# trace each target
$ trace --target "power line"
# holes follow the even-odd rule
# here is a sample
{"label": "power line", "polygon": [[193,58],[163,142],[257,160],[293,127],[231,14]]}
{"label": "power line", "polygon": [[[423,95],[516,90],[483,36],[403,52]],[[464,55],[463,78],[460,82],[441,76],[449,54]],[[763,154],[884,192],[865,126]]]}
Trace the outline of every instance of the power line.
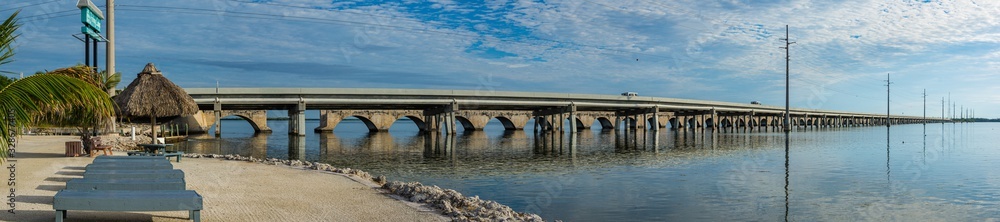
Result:
{"label": "power line", "polygon": [[[18,9],[22,9],[24,8],[36,6],[50,3],[60,1],[58,0],[53,0],[51,1],[50,1],[38,3],[22,6],[5,9],[0,9],[0,13],[1,12]],[[14,3],[12,4],[2,5],[5,6],[16,4],[18,3]]]}
{"label": "power line", "polygon": [[41,14],[37,15],[27,16],[19,18],[20,22],[27,22],[41,20],[56,18],[70,16],[74,15],[78,15],[79,10],[77,9],[73,9],[75,10],[70,10],[54,12]]}

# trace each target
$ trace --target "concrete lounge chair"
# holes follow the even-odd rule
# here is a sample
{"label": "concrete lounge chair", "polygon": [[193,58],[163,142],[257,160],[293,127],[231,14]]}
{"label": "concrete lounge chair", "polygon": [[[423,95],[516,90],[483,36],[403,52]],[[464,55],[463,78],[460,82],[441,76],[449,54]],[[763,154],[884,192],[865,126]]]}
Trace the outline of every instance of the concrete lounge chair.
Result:
{"label": "concrete lounge chair", "polygon": [[196,192],[189,190],[167,190],[145,191],[92,191],[62,190],[53,197],[53,207],[56,212],[55,221],[61,222],[66,218],[68,210],[91,211],[189,211],[189,218],[196,222],[200,222],[200,212],[203,208],[203,197]]}
{"label": "concrete lounge chair", "polygon": [[181,159],[184,153],[185,152],[179,151],[165,151],[162,153],[155,153],[145,152],[133,151],[128,153],[129,156],[142,157],[166,157],[167,160],[171,157],[175,157],[176,158],[176,162],[180,162]]}
{"label": "concrete lounge chair", "polygon": [[107,162],[105,163],[94,163],[86,165],[86,170],[152,170],[166,170],[173,169],[173,165],[168,162],[167,163],[145,162]]}
{"label": "concrete lounge chair", "polygon": [[153,163],[158,163],[163,164],[168,163],[170,162],[163,158],[145,159],[131,159],[109,158],[105,158],[103,159],[96,159],[92,162],[95,163],[140,163],[144,162]]}
{"label": "concrete lounge chair", "polygon": [[[173,169],[169,161],[161,158],[101,158],[88,165],[84,174],[84,178],[72,179],[66,183],[66,189],[60,191],[53,197],[53,208],[56,212],[56,221],[62,221],[66,218],[68,210],[91,211],[188,211],[190,220],[200,221],[200,212],[203,208],[202,197],[197,192],[185,189],[186,185],[184,178],[183,171]],[[148,169],[159,167],[168,169]]]}
{"label": "concrete lounge chair", "polygon": [[95,158],[95,160],[110,159],[131,159],[135,160],[142,159],[162,159],[161,157],[153,156],[99,156]]}
{"label": "concrete lounge chair", "polygon": [[186,190],[186,184],[184,179],[177,178],[161,179],[104,179],[82,178],[70,179],[66,184],[66,190],[89,191],[122,190],[136,190],[134,191],[145,190],[149,191],[156,190]]}
{"label": "concrete lounge chair", "polygon": [[172,170],[87,170],[84,174],[84,178],[93,179],[184,179],[184,171],[174,169]]}
{"label": "concrete lounge chair", "polygon": [[[161,160],[165,161],[172,157],[176,156],[178,163],[180,160],[182,154],[183,156],[183,152],[178,152],[174,153],[168,153],[165,155],[145,155],[123,156],[100,156],[94,160],[94,163],[122,162],[141,162],[151,160]],[[106,158],[99,158],[101,157],[108,157]]]}

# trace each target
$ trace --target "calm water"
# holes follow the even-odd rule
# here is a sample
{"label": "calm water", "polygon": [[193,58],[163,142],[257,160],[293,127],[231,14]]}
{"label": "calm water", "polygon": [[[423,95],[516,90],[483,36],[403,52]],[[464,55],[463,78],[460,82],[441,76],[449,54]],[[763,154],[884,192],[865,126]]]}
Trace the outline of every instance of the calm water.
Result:
{"label": "calm water", "polygon": [[[242,120],[225,120],[221,138],[210,135],[196,136],[177,146],[190,152],[234,154],[326,162],[339,167],[357,168],[395,180],[420,182],[457,190],[467,195],[498,201],[520,211],[536,213],[548,220],[585,221],[678,221],[703,220],[814,221],[818,220],[997,221],[1000,217],[1000,155],[999,123],[906,125],[887,127],[871,127],[798,130],[786,138],[785,133],[765,132],[743,133],[689,133],[669,131],[636,135],[594,130],[571,135],[535,134],[530,131],[504,132],[498,122],[492,122],[484,132],[462,132],[452,137],[419,133],[409,122],[401,120],[387,133],[368,133],[361,122],[344,120],[333,133],[288,137],[286,121],[268,121],[275,133],[254,135],[250,126]],[[319,126],[317,121],[306,121],[309,129]]]}

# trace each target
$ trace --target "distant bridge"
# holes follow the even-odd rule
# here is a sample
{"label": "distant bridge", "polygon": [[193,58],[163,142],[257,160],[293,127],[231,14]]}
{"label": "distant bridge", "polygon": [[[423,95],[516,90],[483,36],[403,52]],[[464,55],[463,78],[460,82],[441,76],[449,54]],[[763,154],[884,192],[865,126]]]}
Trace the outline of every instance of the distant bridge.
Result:
{"label": "distant bridge", "polygon": [[[289,134],[306,135],[304,110],[320,110],[321,125],[314,130],[318,132],[332,131],[341,120],[348,117],[357,117],[372,131],[386,131],[395,121],[408,117],[422,131],[443,131],[449,134],[455,133],[458,121],[465,130],[482,130],[491,119],[498,119],[507,130],[523,130],[529,121],[534,119],[534,130],[575,132],[579,129],[588,129],[596,122],[606,129],[658,130],[662,128],[689,131],[780,130],[783,121],[784,107],[738,103],[654,97],[583,94],[457,90],[342,88],[187,88],[187,92],[192,96],[202,112],[185,121],[196,123],[204,133],[215,125],[217,134],[221,132],[220,118],[228,116],[238,116],[248,121],[257,132],[268,132],[266,110],[287,110],[289,118]],[[898,124],[951,121],[947,119],[910,116],[892,116],[888,119],[882,114],[794,108],[790,110],[791,127],[844,127]]]}

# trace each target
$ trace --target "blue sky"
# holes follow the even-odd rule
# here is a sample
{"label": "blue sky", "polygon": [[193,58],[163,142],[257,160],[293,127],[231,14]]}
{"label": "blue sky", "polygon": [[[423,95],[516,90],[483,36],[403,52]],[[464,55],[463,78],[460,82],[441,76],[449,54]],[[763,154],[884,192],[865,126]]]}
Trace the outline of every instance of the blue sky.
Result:
{"label": "blue sky", "polygon": [[[774,105],[784,104],[784,49],[780,49],[786,23],[791,26],[792,107],[885,113],[885,74],[892,73],[892,114],[922,115],[922,89],[927,89],[928,116],[941,116],[941,98],[949,95],[958,105],[976,109],[978,117],[1000,117],[1000,104],[1000,1],[968,0],[825,1],[815,0],[770,1],[742,0],[718,1],[685,0],[583,1],[353,1],[241,0],[116,0],[117,69],[124,74],[122,88],[149,62],[156,63],[172,81],[183,87],[259,87],[337,87],[410,88],[556,92],[610,94],[633,91],[640,95],[738,102],[758,101]],[[80,32],[79,12],[73,0],[5,0],[0,3],[0,16],[7,16],[19,7],[23,24],[14,62],[0,67],[4,71],[31,73],[83,63],[83,44],[70,35]],[[103,8],[104,0],[94,2]]]}

